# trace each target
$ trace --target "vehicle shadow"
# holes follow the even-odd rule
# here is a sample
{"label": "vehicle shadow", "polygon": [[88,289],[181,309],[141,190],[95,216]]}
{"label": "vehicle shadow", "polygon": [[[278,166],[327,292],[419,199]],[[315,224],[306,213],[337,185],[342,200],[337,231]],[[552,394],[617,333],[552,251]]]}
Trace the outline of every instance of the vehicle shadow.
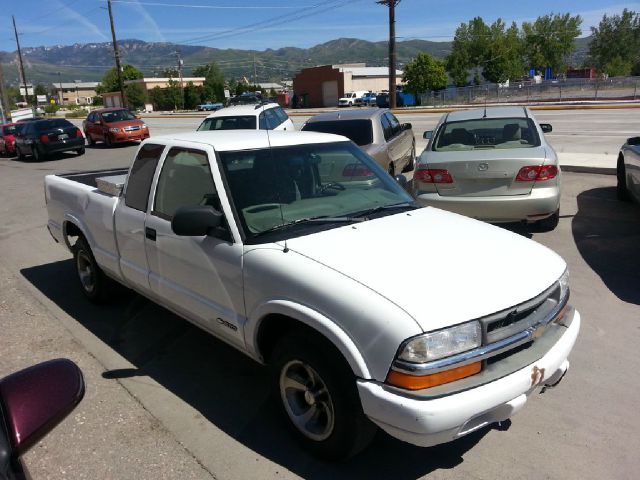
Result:
{"label": "vehicle shadow", "polygon": [[[111,348],[130,362],[136,368],[106,371],[103,378],[112,379],[148,376],[190,405],[218,428],[250,449],[302,477],[311,479],[340,478],[375,478],[413,479],[441,469],[450,469],[463,462],[463,455],[490,430],[486,428],[452,443],[430,448],[420,448],[405,444],[380,431],[370,447],[358,456],[344,463],[334,464],[320,462],[302,450],[289,434],[271,396],[267,369],[193,325],[133,292],[123,291],[112,304],[97,306],[90,303],[80,293],[72,260],[67,260],[20,270],[22,275],[52,301]],[[212,446],[212,456],[217,450]]]}
{"label": "vehicle shadow", "polygon": [[621,300],[640,306],[640,257],[638,247],[640,243],[640,205],[617,201],[615,187],[602,187],[584,191],[577,196],[578,211],[572,221],[572,231],[577,248],[584,259],[594,272],[599,275],[609,290]]}
{"label": "vehicle shadow", "polygon": [[23,163],[36,163],[41,164],[53,161],[58,161],[71,158],[83,157],[74,152],[58,152],[49,155],[38,161],[35,160],[33,156],[27,155],[22,161],[18,156],[8,157],[2,157],[16,162]]}

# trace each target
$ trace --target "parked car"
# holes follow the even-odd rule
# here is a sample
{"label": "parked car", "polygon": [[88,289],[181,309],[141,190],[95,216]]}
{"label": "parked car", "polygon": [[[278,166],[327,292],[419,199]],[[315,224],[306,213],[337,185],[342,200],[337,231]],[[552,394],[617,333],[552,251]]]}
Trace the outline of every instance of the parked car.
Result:
{"label": "parked car", "polygon": [[16,123],[7,123],[9,124],[0,125],[0,155],[11,155],[15,153],[16,149],[15,145],[16,135],[22,128],[24,124]]}
{"label": "parked car", "polygon": [[[413,190],[418,201],[424,205],[433,206],[490,222],[513,222],[522,221],[535,224],[543,231],[553,230],[558,225],[561,190],[561,173],[556,153],[551,145],[545,139],[544,132],[550,132],[553,128],[548,124],[539,124],[529,109],[521,107],[495,107],[447,113],[441,118],[431,139],[419,159],[413,179]],[[425,138],[431,138],[431,132],[425,132]]]}
{"label": "parked car", "polygon": [[148,126],[140,119],[128,110],[123,108],[112,108],[94,109],[83,122],[83,131],[89,145],[94,145],[96,141],[103,141],[108,148],[114,144],[143,140],[150,137],[150,132]]}
{"label": "parked car", "polygon": [[376,104],[376,93],[374,92],[367,92],[361,97],[356,99],[356,106],[375,106]]}
{"label": "parked car", "polygon": [[35,161],[43,160],[51,154],[66,151],[74,151],[79,155],[85,154],[85,141],[81,131],[66,119],[43,119],[38,121],[26,122],[16,136],[16,154],[20,160],[25,160],[27,155],[32,156]]}
{"label": "parked car", "polygon": [[294,131],[295,126],[286,113],[277,103],[269,103],[268,104],[244,105],[239,105],[223,108],[208,116],[198,127],[198,131],[247,129],[252,130],[261,129]]}
{"label": "parked car", "polygon": [[375,159],[378,164],[393,176],[397,173],[413,170],[416,156],[414,134],[410,123],[400,124],[396,117],[387,109],[372,108],[374,109],[356,110],[345,112],[329,112],[320,114],[311,118],[303,125],[302,130],[337,134],[347,137],[359,146],[369,155]]}
{"label": "parked car", "polygon": [[357,101],[362,98],[362,96],[369,92],[365,91],[356,91],[354,92],[349,92],[345,93],[343,97],[339,98],[338,103],[338,107],[345,107],[352,106],[356,105]]}
{"label": "parked car", "polygon": [[198,105],[196,110],[203,111],[214,111],[219,110],[219,109],[224,107],[225,106],[221,103],[217,102],[216,103],[210,102],[206,102],[206,103]]}
{"label": "parked car", "polygon": [[[165,306],[271,369],[271,383],[280,411],[296,437],[314,453],[325,458],[344,458],[367,446],[378,426],[393,436],[416,445],[427,446],[451,441],[492,423],[503,421],[521,409],[529,398],[562,380],[569,366],[568,357],[580,329],[580,314],[569,305],[569,279],[565,261],[548,248],[507,230],[433,208],[419,208],[395,180],[346,137],[312,132],[241,131],[181,132],[144,141],[130,169],[45,176],[48,227],[54,239],[73,253],[79,288],[90,301],[107,301],[115,280]],[[413,255],[409,268],[395,254],[418,240],[421,254]],[[521,269],[523,259],[534,259]]]}
{"label": "parked car", "polygon": [[22,460],[22,456],[39,442],[61,422],[81,401],[85,392],[85,385],[82,372],[73,361],[65,359],[57,359],[38,364],[12,374],[0,380],[0,455],[0,478],[10,480],[25,480],[31,478],[28,469]]}
{"label": "parked car", "polygon": [[622,146],[617,163],[617,195],[620,200],[634,200],[640,203],[640,137],[632,137]]}

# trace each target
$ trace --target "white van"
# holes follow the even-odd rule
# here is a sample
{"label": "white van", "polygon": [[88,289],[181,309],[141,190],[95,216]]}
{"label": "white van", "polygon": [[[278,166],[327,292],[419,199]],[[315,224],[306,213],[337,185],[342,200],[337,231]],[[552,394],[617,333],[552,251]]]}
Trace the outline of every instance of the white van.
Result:
{"label": "white van", "polygon": [[338,106],[341,107],[354,106],[356,103],[356,99],[360,98],[369,91],[356,91],[354,92],[347,92],[344,96],[340,98],[338,102]]}

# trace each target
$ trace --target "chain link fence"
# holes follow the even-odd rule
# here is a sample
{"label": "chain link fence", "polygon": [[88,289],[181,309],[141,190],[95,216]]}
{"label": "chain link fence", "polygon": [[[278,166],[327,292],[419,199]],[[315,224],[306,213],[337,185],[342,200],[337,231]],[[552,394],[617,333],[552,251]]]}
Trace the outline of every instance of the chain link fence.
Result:
{"label": "chain link fence", "polygon": [[640,100],[640,77],[614,77],[606,79],[573,79],[545,81],[539,84],[528,81],[518,82],[512,82],[507,86],[496,84],[489,84],[465,87],[451,87],[444,90],[430,92],[420,95],[421,105],[428,106],[477,105],[507,103],[527,104],[531,103],[624,100]]}

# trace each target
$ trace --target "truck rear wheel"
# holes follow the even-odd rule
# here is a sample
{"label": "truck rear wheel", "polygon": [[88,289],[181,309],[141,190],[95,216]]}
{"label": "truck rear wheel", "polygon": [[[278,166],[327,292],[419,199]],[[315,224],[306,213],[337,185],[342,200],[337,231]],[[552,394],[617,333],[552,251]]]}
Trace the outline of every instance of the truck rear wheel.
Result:
{"label": "truck rear wheel", "polygon": [[337,350],[328,341],[300,332],[292,332],[286,336],[276,345],[271,358],[272,384],[279,407],[290,429],[305,448],[318,457],[329,460],[344,460],[363,450],[372,441],[377,428],[363,413],[356,386],[356,380],[351,370]]}
{"label": "truck rear wheel", "polygon": [[83,293],[89,300],[95,303],[104,303],[110,298],[113,285],[111,280],[107,277],[98,265],[88,244],[85,238],[80,236],[73,247],[74,262],[80,286]]}

